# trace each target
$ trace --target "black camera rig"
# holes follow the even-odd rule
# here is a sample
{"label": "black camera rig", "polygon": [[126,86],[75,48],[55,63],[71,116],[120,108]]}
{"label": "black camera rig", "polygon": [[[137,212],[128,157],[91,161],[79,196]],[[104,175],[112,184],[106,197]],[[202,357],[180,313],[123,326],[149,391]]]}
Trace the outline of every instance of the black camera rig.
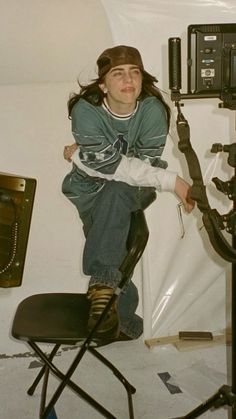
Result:
{"label": "black camera rig", "polygon": [[[181,100],[188,99],[197,99],[218,98],[222,101],[218,106],[232,110],[236,110],[236,24],[216,24],[210,25],[201,24],[188,26],[187,82],[187,93],[182,93],[181,48],[181,38],[169,38],[169,87],[171,91],[171,100],[175,102],[178,111],[177,120],[177,129],[179,137],[179,148],[185,155],[193,184],[191,190],[191,198],[195,200],[199,209],[203,214],[203,222],[213,247],[220,256],[231,263],[236,263],[236,250],[232,244],[228,242],[222,232],[224,230],[236,236],[236,213],[235,208],[227,214],[221,215],[217,210],[210,207],[198,158],[190,142],[190,130],[188,122],[185,118],[181,109]],[[236,198],[236,178],[234,175],[230,181],[224,182],[216,177],[212,179],[218,189],[235,202]],[[236,144],[227,145],[213,144],[211,152],[215,153],[221,151],[229,152],[228,164],[236,169]]]}
{"label": "black camera rig", "polygon": [[[188,26],[187,44],[187,94],[181,94],[181,98],[186,99],[191,99],[218,98],[223,102],[218,106],[236,110],[236,24],[214,24],[210,25],[202,24],[197,25],[192,25]],[[171,96],[173,101],[178,100],[182,86],[181,79],[181,42],[180,38],[169,38],[169,86],[171,90]]]}
{"label": "black camera rig", "polygon": [[[178,148],[185,154],[190,176],[193,182],[190,197],[196,201],[199,209],[203,215],[203,222],[213,247],[222,258],[232,263],[232,284],[231,288],[232,312],[231,319],[232,341],[232,386],[224,385],[210,398],[185,415],[174,419],[195,419],[211,408],[217,408],[227,405],[231,407],[231,419],[236,419],[236,322],[236,143],[225,145],[217,143],[212,145],[211,152],[215,153],[223,151],[228,153],[228,164],[234,168],[234,176],[228,181],[224,182],[217,177],[212,179],[218,189],[226,195],[233,201],[233,208],[228,214],[220,215],[217,210],[210,207],[201,171],[201,167],[197,156],[190,142],[190,130],[189,125],[182,112],[180,103],[182,99],[195,99],[218,98],[222,101],[218,107],[236,110],[236,24],[216,24],[212,25],[189,25],[188,30],[188,55],[187,62],[188,70],[187,74],[188,80],[187,93],[181,94],[181,38],[169,38],[169,85],[171,92],[171,98],[175,103],[178,112],[177,117],[177,129],[179,136]],[[232,235],[232,243],[228,242],[222,232],[224,229]]]}

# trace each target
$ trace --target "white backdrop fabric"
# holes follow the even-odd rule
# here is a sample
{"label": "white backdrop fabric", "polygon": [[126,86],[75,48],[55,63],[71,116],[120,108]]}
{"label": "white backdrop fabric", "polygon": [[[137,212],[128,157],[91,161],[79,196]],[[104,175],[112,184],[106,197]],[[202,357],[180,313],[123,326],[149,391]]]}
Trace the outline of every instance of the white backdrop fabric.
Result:
{"label": "white backdrop fabric", "polygon": [[[202,225],[201,214],[196,207],[191,215],[182,214],[185,233],[183,237],[177,207],[178,202],[175,196],[169,193],[158,194],[156,202],[146,212],[150,233],[149,242],[141,263],[136,270],[134,278],[139,287],[142,298],[142,305],[138,308],[144,314],[144,338],[149,338],[176,334],[181,330],[206,330],[217,332],[226,328],[230,317],[230,300],[231,266],[213,250],[206,232]],[[195,0],[166,2],[166,0],[101,0],[109,21],[114,45],[123,44],[135,46],[140,50],[146,70],[158,78],[160,87],[169,101],[168,80],[168,38],[178,36],[182,41],[182,93],[186,92],[186,72],[187,28],[189,24],[232,23],[236,22],[236,4],[234,0]],[[223,214],[228,212],[232,204],[225,196],[216,190],[211,181],[212,177],[216,176],[223,180],[229,180],[234,172],[228,165],[226,152],[216,156],[210,152],[212,144],[218,142],[225,144],[235,142],[235,118],[234,111],[218,108],[218,99],[197,100],[184,101],[183,112],[191,127],[191,142],[198,155],[207,187],[208,195],[211,206]],[[178,140],[175,127],[176,110],[171,103],[173,111],[172,126],[163,158],[169,162],[169,169],[176,171],[190,182],[186,161],[177,146]],[[231,235],[226,238],[231,243]]]}

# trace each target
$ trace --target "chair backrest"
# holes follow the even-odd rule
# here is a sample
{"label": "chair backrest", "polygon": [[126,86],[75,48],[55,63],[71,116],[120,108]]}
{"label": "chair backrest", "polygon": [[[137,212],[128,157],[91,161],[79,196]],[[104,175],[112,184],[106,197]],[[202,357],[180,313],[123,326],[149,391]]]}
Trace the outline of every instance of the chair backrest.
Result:
{"label": "chair backrest", "polygon": [[122,281],[120,285],[122,286],[125,282],[132,274],[135,267],[142,255],[147,243],[149,235],[149,232],[144,211],[156,198],[156,194],[154,190],[153,190],[143,204],[143,208],[136,211],[131,214],[131,219],[129,232],[127,242],[127,254],[121,265],[119,269],[122,273]]}
{"label": "chair backrest", "polygon": [[[141,257],[146,245],[149,235],[149,231],[147,225],[145,216],[143,210],[138,210],[132,213],[131,220],[130,228],[127,243],[127,248],[128,252],[119,269],[122,273],[122,277],[124,282],[131,276],[136,265]],[[120,285],[123,286],[122,282]]]}

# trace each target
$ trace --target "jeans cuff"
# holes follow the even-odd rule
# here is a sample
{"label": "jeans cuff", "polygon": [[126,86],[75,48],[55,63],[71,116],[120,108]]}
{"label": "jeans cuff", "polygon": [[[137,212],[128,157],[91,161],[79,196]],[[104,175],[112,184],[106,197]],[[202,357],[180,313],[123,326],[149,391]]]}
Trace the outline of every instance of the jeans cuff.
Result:
{"label": "jeans cuff", "polygon": [[91,276],[89,283],[89,286],[92,286],[96,284],[101,284],[107,286],[111,288],[116,289],[120,282],[122,277],[122,275],[120,271],[116,269],[117,270],[113,270],[109,269],[111,270],[104,270],[101,274],[100,272]]}
{"label": "jeans cuff", "polygon": [[127,319],[125,321],[121,321],[120,326],[120,330],[128,336],[133,339],[136,339],[142,335],[143,331],[143,319],[136,314],[134,314],[133,318]]}

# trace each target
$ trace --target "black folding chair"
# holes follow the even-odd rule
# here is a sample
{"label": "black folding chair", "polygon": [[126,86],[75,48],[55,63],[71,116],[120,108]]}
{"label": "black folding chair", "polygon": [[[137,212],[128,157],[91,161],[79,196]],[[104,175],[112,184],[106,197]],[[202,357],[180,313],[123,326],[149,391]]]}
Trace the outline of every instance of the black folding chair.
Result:
{"label": "black folding chair", "polygon": [[[125,388],[128,399],[129,418],[134,419],[132,396],[136,391],[135,387],[131,385],[119,370],[96,349],[121,339],[118,338],[104,339],[96,336],[96,332],[113,303],[117,299],[120,292],[131,276],[135,267],[141,256],[147,243],[149,233],[143,209],[132,213],[131,222],[127,243],[127,254],[120,268],[122,278],[119,285],[106,306],[97,323],[91,331],[87,331],[87,323],[90,304],[85,294],[63,293],[52,293],[38,294],[28,297],[19,304],[14,319],[12,329],[12,336],[19,340],[27,342],[38,356],[43,365],[35,380],[28,391],[29,396],[33,394],[39,382],[43,377],[43,383],[41,393],[40,418],[45,419],[51,417],[54,411],[54,406],[66,386],[70,388],[106,418],[114,418],[116,417],[74,382],[71,378],[82,358],[87,351],[109,368]],[[61,346],[61,345],[79,345],[78,353],[65,374],[60,371],[52,361]],[[49,372],[55,375],[60,382],[49,402],[47,404],[47,391]],[[51,354],[46,354],[40,347],[40,343],[54,344]],[[145,206],[146,207],[155,199],[154,195]]]}

